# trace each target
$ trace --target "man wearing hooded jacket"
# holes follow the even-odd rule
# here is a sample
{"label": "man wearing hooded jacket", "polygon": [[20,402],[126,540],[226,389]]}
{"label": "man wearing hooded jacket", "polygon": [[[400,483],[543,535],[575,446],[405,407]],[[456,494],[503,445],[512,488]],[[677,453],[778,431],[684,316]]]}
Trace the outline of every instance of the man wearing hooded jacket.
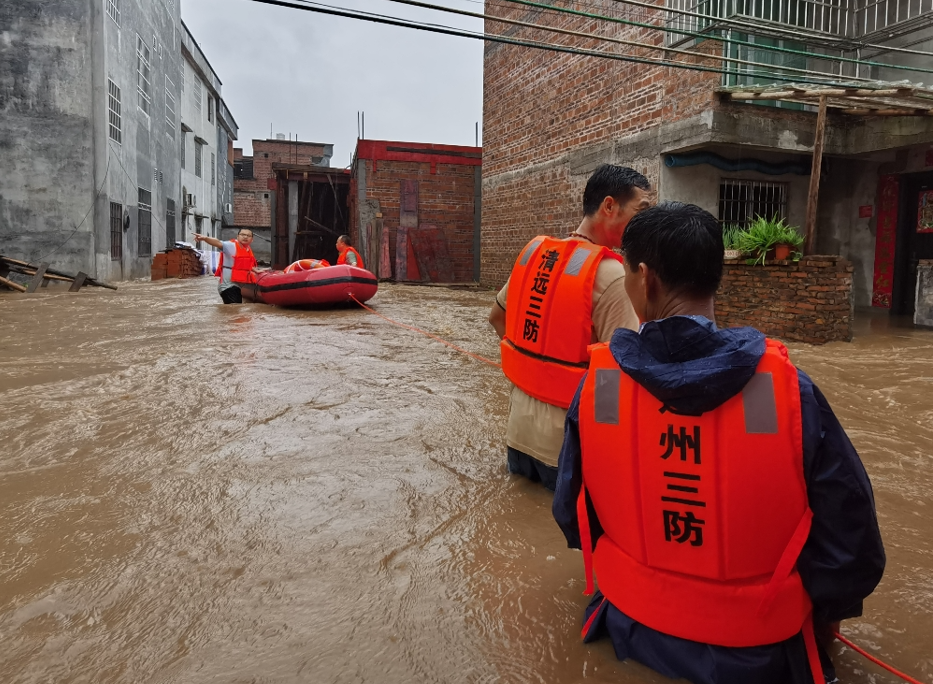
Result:
{"label": "man wearing hooded jacket", "polygon": [[785,348],[752,328],[717,329],[714,320],[714,297],[722,276],[723,232],[711,214],[690,204],[668,203],[643,212],[631,220],[623,239],[627,292],[642,324],[640,332],[618,329],[609,344],[594,348],[589,369],[569,409],[552,512],[572,548],[583,548],[590,588],[591,567],[600,586],[585,613],[584,641],[609,636],[619,659],[632,658],[664,675],[701,684],[808,684],[836,680],[832,665],[822,646],[840,620],[861,615],[863,601],[880,581],[885,562],[870,482],[858,456],[823,395],[808,376],[791,365]]}

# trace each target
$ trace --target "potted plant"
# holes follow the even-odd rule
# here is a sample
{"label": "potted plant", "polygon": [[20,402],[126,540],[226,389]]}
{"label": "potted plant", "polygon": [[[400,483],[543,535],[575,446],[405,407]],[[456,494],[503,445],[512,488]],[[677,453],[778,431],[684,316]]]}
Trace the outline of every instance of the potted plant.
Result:
{"label": "potted plant", "polygon": [[803,236],[794,228],[789,226],[783,225],[783,220],[778,225],[779,231],[778,240],[774,247],[776,260],[787,260],[793,253],[797,260],[804,241]]}
{"label": "potted plant", "polygon": [[743,253],[739,246],[739,234],[743,232],[741,226],[734,224],[729,224],[723,228],[724,255],[724,259],[728,260],[741,258]]}

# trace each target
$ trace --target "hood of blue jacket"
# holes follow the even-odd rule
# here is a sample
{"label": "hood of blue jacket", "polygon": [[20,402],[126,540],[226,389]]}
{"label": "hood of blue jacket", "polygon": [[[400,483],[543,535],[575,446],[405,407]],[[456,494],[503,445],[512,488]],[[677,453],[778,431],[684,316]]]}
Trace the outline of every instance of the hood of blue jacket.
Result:
{"label": "hood of blue jacket", "polygon": [[766,347],[764,334],[750,327],[718,329],[712,321],[700,316],[675,316],[643,324],[640,332],[623,329],[616,330],[610,342],[610,350],[622,370],[675,413],[686,415],[699,415],[716,408],[741,391],[753,375]]}

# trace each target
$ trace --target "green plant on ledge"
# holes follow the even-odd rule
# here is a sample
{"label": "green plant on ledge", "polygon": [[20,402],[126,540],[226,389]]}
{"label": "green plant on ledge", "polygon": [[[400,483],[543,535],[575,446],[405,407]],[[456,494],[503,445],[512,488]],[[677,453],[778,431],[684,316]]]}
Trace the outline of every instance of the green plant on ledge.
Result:
{"label": "green plant on ledge", "polygon": [[783,219],[778,219],[776,215],[769,220],[761,216],[756,216],[746,229],[736,236],[736,248],[754,256],[755,258],[747,260],[748,265],[764,265],[769,252],[778,245],[788,245],[788,254],[791,250],[798,251],[803,244],[803,238],[796,229],[787,225]]}
{"label": "green plant on ledge", "polygon": [[723,241],[725,250],[741,250],[738,245],[739,237],[743,230],[741,226],[737,224],[727,224],[723,229]]}

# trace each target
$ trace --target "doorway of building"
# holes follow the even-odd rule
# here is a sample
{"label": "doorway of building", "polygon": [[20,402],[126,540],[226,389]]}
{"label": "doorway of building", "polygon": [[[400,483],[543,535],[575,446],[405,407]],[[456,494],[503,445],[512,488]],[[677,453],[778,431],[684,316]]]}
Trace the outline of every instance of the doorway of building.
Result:
{"label": "doorway of building", "polygon": [[918,262],[922,259],[933,259],[933,173],[906,174],[901,177],[901,189],[899,206],[898,231],[896,244],[891,314],[896,315],[905,315],[912,316],[914,312]]}

